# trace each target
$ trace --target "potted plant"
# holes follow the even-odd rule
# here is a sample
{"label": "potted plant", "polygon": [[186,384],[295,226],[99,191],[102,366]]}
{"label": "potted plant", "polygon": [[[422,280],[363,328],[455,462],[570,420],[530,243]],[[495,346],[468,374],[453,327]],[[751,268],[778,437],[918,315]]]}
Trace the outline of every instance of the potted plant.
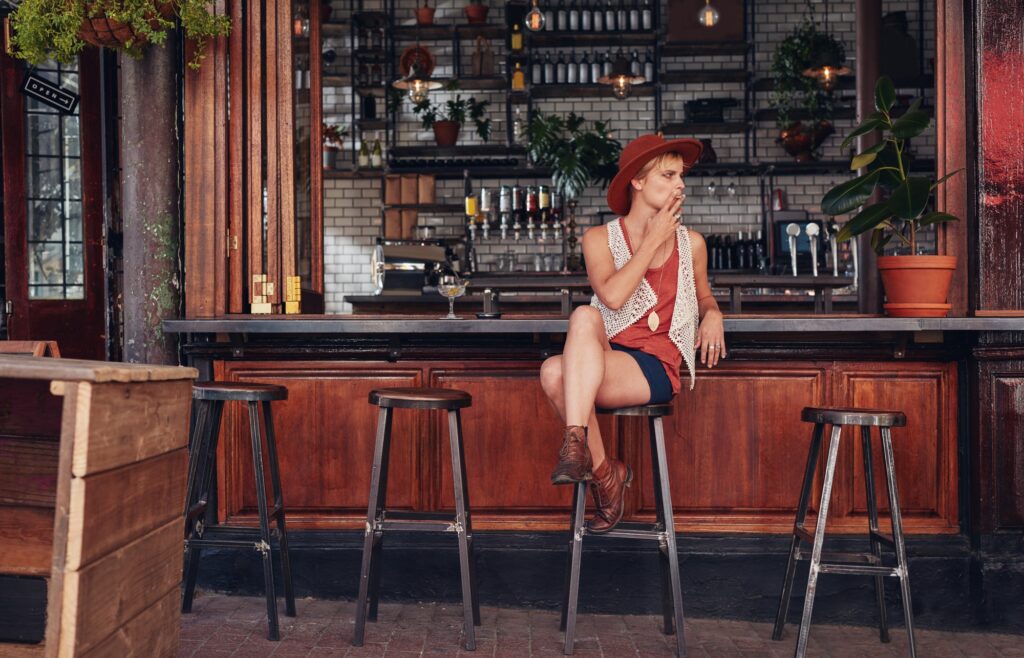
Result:
{"label": "potted plant", "polygon": [[566,118],[555,114],[545,116],[537,111],[530,120],[527,129],[529,143],[527,148],[528,156],[533,163],[551,169],[553,188],[569,202],[574,202],[587,187],[593,184],[606,186],[616,173],[621,144],[613,138],[605,122],[595,121],[591,129],[587,129],[585,118],[572,112]]}
{"label": "potted plant", "polygon": [[490,101],[479,101],[473,97],[464,100],[459,94],[454,99],[450,99],[441,104],[434,105],[428,97],[414,104],[413,111],[420,118],[424,129],[433,129],[437,146],[452,146],[456,143],[461,126],[466,122],[467,117],[473,120],[478,135],[485,141],[489,139],[492,121],[484,116]]}
{"label": "potted plant", "polygon": [[[937,180],[930,176],[912,176],[908,174],[907,140],[921,134],[930,124],[929,116],[920,109],[922,101],[919,97],[898,117],[893,114],[896,96],[893,80],[884,76],[875,84],[875,111],[850,133],[841,146],[845,149],[858,136],[881,129],[883,140],[851,158],[851,171],[866,168],[866,173],[832,188],[823,197],[821,207],[825,214],[835,216],[859,210],[840,230],[836,238],[843,241],[871,230],[871,245],[878,255],[878,263],[887,300],[883,307],[889,315],[899,317],[944,317],[951,306],[946,302],[949,286],[957,262],[955,256],[918,255],[918,233],[926,227],[959,219],[951,214],[926,209],[932,192],[960,170],[956,170]],[[881,255],[894,237],[897,242],[897,251],[906,251],[905,255]],[[881,201],[864,206],[879,187],[885,192]]]}
{"label": "potted plant", "polygon": [[178,17],[187,37],[196,43],[189,64],[190,68],[198,68],[210,39],[230,34],[231,22],[229,17],[212,13],[207,0],[23,0],[11,16],[13,29],[12,44],[15,55],[33,64],[39,64],[50,58],[66,63],[72,61],[87,44],[118,49],[135,58],[141,57],[144,46],[149,43],[163,45],[168,31],[175,28],[174,18]]}
{"label": "potted plant", "polygon": [[468,22],[472,24],[477,24],[486,22],[487,15],[489,9],[487,5],[482,4],[482,0],[470,0],[470,3],[463,8]]}
{"label": "potted plant", "polygon": [[429,0],[424,0],[423,6],[416,8],[415,12],[416,16],[416,21],[418,25],[432,25],[435,12],[435,8],[429,6]]}
{"label": "potted plant", "polygon": [[323,151],[323,165],[324,169],[332,169],[336,168],[337,158],[337,154],[343,147],[344,140],[348,132],[348,127],[345,125],[340,125],[323,123],[322,131]]}
{"label": "potted plant", "polygon": [[[777,112],[777,124],[780,129],[780,136],[777,141],[798,161],[808,161],[814,159],[816,151],[824,140],[834,131],[831,121],[834,111],[832,91],[822,87],[817,80],[803,73],[812,66],[815,58],[827,53],[835,61],[845,61],[845,50],[843,44],[827,33],[819,32],[812,18],[808,17],[792,34],[784,39],[776,48],[773,56],[771,69],[773,88],[769,98],[770,106]],[[796,119],[795,114],[802,110],[808,117],[807,124]]]}

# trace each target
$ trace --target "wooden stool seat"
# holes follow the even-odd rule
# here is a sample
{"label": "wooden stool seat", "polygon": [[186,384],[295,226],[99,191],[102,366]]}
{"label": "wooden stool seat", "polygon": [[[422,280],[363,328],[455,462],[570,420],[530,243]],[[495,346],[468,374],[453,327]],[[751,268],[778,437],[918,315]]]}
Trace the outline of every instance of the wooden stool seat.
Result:
{"label": "wooden stool seat", "polygon": [[[807,407],[802,410],[802,421],[814,423],[802,487],[800,492],[788,559],[772,639],[780,641],[787,617],[797,563],[806,560],[809,564],[805,597],[795,652],[796,658],[803,658],[806,653],[819,574],[861,575],[873,577],[876,601],[879,613],[879,635],[882,642],[890,642],[883,578],[890,577],[899,579],[905,624],[909,641],[909,656],[916,657],[908,566],[895,473],[891,428],[906,426],[906,417],[902,412],[851,408],[827,408]],[[860,426],[867,511],[869,553],[839,552],[823,552],[827,519],[843,426]],[[892,529],[891,535],[880,531],[875,487],[871,435],[871,426],[879,426]],[[823,439],[825,425],[831,425],[831,433],[815,527],[811,531],[805,524]],[[882,545],[894,551],[895,560],[883,558]],[[802,544],[812,545],[809,553]]]}
{"label": "wooden stool seat", "polygon": [[613,529],[600,535],[592,535],[584,521],[588,481],[575,484],[570,522],[570,532],[560,626],[564,634],[563,654],[573,654],[580,582],[583,539],[587,536],[611,537],[654,542],[658,546],[663,598],[663,632],[667,635],[676,633],[676,649],[678,657],[686,656],[683,604],[674,519],[664,438],[663,418],[673,414],[673,404],[667,403],[608,409],[597,409],[598,414],[646,418],[652,459],[652,475],[655,497],[656,517],[654,523],[632,522],[622,521]]}
{"label": "wooden stool seat", "polygon": [[376,406],[386,408],[438,409],[453,410],[469,407],[471,403],[471,397],[468,393],[459,390],[442,388],[426,388],[409,387],[373,390],[369,395],[369,402]]}
{"label": "wooden stool seat", "polygon": [[846,408],[829,408],[805,407],[801,414],[802,421],[812,423],[820,423],[834,425],[849,425],[887,427],[904,427],[906,423],[906,416],[902,412],[885,410]]}
{"label": "wooden stool seat", "polygon": [[251,401],[255,402],[287,400],[287,389],[281,386],[241,382],[203,382],[194,384],[192,397],[196,400],[219,401]]}

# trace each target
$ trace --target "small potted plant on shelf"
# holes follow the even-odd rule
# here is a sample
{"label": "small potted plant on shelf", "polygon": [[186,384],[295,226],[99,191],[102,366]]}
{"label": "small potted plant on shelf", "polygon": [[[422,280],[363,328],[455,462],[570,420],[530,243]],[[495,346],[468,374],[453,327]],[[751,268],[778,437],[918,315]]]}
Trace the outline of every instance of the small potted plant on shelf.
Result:
{"label": "small potted plant on shelf", "polygon": [[457,94],[454,99],[450,99],[441,104],[433,104],[428,97],[414,104],[413,111],[421,120],[424,129],[433,129],[437,146],[452,146],[456,143],[460,129],[468,118],[473,120],[477,134],[485,141],[489,140],[492,121],[484,116],[490,101],[479,101],[473,97],[466,99]]}
{"label": "small potted plant on shelf", "polygon": [[15,55],[33,64],[39,64],[51,58],[66,63],[72,61],[87,44],[121,50],[134,59],[141,57],[144,46],[150,43],[161,45],[165,42],[167,32],[175,28],[174,18],[178,16],[186,35],[195,45],[188,66],[198,69],[210,39],[230,34],[231,22],[228,16],[213,13],[207,0],[22,0],[12,15],[12,46]]}
{"label": "small potted plant on shelf", "polygon": [[429,25],[433,24],[433,20],[436,8],[429,6],[429,0],[424,0],[423,7],[417,7],[415,11],[416,17],[416,21],[418,25]]}
{"label": "small potted plant on shelf", "polygon": [[472,24],[477,24],[486,22],[487,15],[489,10],[488,6],[483,4],[481,0],[470,0],[470,3],[463,8],[468,22]]}
{"label": "small potted plant on shelf", "polygon": [[527,129],[528,144],[527,153],[532,163],[551,170],[553,189],[564,197],[567,202],[574,202],[587,187],[593,184],[606,186],[616,173],[622,145],[613,138],[605,122],[595,121],[591,130],[586,128],[586,120],[583,116],[572,113],[565,117],[553,114],[545,115],[536,111],[529,122]]}
{"label": "small potted plant on shelf", "polygon": [[[820,145],[834,130],[831,120],[834,114],[834,104],[831,90],[823,87],[818,80],[804,74],[814,63],[815,58],[828,54],[830,59],[841,62],[845,60],[844,45],[829,34],[819,31],[812,18],[808,17],[792,34],[779,43],[774,52],[771,68],[773,87],[768,102],[776,112],[780,135],[777,140],[791,156],[800,162],[813,160]],[[807,116],[806,124],[795,117],[798,112]]]}
{"label": "small potted plant on shelf", "polygon": [[[955,256],[918,254],[918,234],[923,228],[958,219],[955,215],[927,209],[932,192],[961,170],[953,171],[937,180],[930,176],[911,176],[906,148],[908,139],[918,136],[929,126],[930,118],[921,108],[922,98],[917,98],[898,118],[893,112],[897,97],[892,80],[884,76],[877,81],[875,92],[875,111],[850,133],[841,145],[845,149],[856,137],[878,130],[882,131],[883,140],[852,157],[850,170],[866,169],[866,173],[832,188],[823,197],[821,207],[825,214],[834,216],[859,211],[840,230],[836,238],[843,241],[871,230],[871,245],[878,255],[878,263],[887,300],[883,307],[889,315],[899,317],[944,317],[951,307],[946,301],[951,280],[957,261]],[[881,255],[895,237],[899,255]],[[882,200],[865,206],[878,187],[884,191]]]}
{"label": "small potted plant on shelf", "polygon": [[345,125],[340,125],[323,123],[322,131],[323,151],[323,168],[328,170],[336,168],[337,162],[337,155],[342,150],[344,142],[348,132],[348,127]]}

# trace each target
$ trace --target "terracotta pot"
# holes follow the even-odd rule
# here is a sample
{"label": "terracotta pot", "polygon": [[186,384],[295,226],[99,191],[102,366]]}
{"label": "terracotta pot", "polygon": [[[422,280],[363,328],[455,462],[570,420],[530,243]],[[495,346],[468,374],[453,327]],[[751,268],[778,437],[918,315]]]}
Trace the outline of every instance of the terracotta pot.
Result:
{"label": "terracotta pot", "polygon": [[455,146],[461,126],[457,121],[435,121],[433,125],[433,129],[437,146]]}
{"label": "terracotta pot", "polygon": [[432,25],[435,12],[435,8],[424,5],[425,6],[419,7],[415,10],[416,16],[416,21],[418,25]]}
{"label": "terracotta pot", "polygon": [[[115,49],[124,47],[130,41],[135,47],[144,45],[148,40],[145,36],[138,33],[131,27],[119,21],[107,17],[101,12],[99,16],[93,18],[87,17],[91,8],[86,8],[87,15],[79,29],[79,37],[85,42],[95,46]],[[174,2],[167,1],[157,3],[158,14],[165,19],[171,19],[174,15]],[[156,27],[155,20],[152,27]]]}
{"label": "terracotta pot", "polygon": [[326,170],[332,170],[336,168],[337,164],[337,160],[340,149],[332,147],[324,147],[323,152],[323,168]]}
{"label": "terracotta pot", "polygon": [[830,122],[822,121],[815,126],[806,125],[801,122],[796,122],[780,132],[780,136],[777,140],[790,155],[794,157],[797,162],[805,162],[814,160],[813,151],[830,135],[834,132],[834,127]]}
{"label": "terracotta pot", "polygon": [[888,315],[895,317],[945,317],[951,307],[946,301],[952,277],[957,265],[957,258],[953,256],[879,256],[877,262],[886,295],[886,302],[883,307]]}
{"label": "terracotta pot", "polygon": [[474,24],[482,23],[486,22],[486,18],[488,13],[488,6],[481,4],[470,4],[464,7],[465,14],[469,23]]}

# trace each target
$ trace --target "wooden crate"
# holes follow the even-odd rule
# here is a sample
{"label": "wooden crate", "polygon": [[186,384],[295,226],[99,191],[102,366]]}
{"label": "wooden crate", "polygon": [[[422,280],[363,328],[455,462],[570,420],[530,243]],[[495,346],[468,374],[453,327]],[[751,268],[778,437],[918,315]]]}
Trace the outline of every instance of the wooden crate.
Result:
{"label": "wooden crate", "polygon": [[186,481],[188,424],[194,369],[0,355],[0,575],[47,578],[45,638],[41,644],[0,643],[0,655],[91,656],[174,656],[177,652],[179,625],[179,587],[182,563],[182,513]]}

